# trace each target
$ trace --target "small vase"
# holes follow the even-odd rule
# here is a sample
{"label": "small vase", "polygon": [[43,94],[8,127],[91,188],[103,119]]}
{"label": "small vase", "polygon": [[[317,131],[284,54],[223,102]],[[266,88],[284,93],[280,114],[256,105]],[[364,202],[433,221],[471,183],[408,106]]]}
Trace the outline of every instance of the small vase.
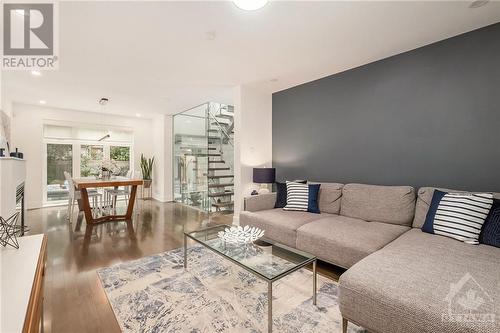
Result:
{"label": "small vase", "polygon": [[144,179],[143,182],[144,189],[145,188],[150,188],[152,183],[152,180],[148,180]]}

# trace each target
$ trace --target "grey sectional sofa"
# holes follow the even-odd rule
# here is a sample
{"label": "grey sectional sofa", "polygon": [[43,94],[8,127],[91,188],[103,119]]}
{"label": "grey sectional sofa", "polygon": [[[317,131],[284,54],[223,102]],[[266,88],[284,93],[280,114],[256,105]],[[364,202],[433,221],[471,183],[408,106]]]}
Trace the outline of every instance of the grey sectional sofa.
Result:
{"label": "grey sectional sofa", "polygon": [[[322,183],[319,195],[320,214],[274,209],[276,193],[245,198],[245,210],[240,215],[240,224],[256,226],[265,230],[268,237],[282,243],[314,254],[320,259],[348,269],[339,279],[339,306],[346,325],[348,320],[376,333],[451,332],[500,332],[500,248],[484,245],[470,245],[445,237],[423,233],[420,229],[423,224],[435,188],[421,188],[416,196],[414,188],[407,186],[380,186],[357,184]],[[470,289],[474,294],[471,301],[476,308],[463,308],[463,298]]]}

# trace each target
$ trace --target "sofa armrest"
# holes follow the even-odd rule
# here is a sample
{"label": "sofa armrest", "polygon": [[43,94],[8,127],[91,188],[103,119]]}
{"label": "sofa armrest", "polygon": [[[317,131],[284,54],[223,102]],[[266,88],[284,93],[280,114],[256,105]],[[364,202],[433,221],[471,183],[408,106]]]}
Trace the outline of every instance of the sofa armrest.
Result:
{"label": "sofa armrest", "polygon": [[244,199],[244,210],[252,212],[263,210],[273,209],[275,205],[276,199],[276,193],[268,193],[246,197]]}

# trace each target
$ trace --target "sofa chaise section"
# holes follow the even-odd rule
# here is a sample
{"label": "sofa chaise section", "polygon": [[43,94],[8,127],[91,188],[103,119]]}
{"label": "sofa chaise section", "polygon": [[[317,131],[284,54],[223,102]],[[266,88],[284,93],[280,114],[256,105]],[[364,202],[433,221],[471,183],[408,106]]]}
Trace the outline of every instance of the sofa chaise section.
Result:
{"label": "sofa chaise section", "polygon": [[344,268],[348,268],[370,254],[380,249],[410,229],[410,227],[386,223],[374,222],[369,222],[359,219],[342,216],[332,216],[320,219],[304,225],[298,228],[297,233],[297,248],[304,251],[315,254],[318,258]]}
{"label": "sofa chaise section", "polygon": [[316,220],[302,226],[297,231],[297,248],[315,255],[319,258],[344,268],[348,268],[363,258],[383,247],[405,232],[409,230],[413,218],[415,202],[415,188],[408,186],[383,186],[360,184],[346,184],[342,189],[342,195],[339,215]]}
{"label": "sofa chaise section", "polygon": [[[382,249],[361,260],[342,275],[339,281],[339,305],[343,317],[375,333],[429,333],[442,332],[465,333],[500,332],[500,255],[500,248],[484,245],[471,245],[441,236],[424,233],[415,227]],[[455,320],[458,315],[467,313],[467,309],[461,307],[460,302],[467,298],[469,289],[483,301],[481,312],[493,312],[496,319],[494,323],[477,321],[463,322]]]}

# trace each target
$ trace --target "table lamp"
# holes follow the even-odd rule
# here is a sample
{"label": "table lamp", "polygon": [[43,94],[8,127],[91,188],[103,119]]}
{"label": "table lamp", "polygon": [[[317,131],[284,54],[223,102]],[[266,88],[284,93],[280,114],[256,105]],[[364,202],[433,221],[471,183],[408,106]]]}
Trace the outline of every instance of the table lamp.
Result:
{"label": "table lamp", "polygon": [[276,183],[275,182],[276,171],[275,168],[253,168],[253,182],[261,185],[260,190],[259,188],[258,194],[262,194],[269,193],[268,184]]}

